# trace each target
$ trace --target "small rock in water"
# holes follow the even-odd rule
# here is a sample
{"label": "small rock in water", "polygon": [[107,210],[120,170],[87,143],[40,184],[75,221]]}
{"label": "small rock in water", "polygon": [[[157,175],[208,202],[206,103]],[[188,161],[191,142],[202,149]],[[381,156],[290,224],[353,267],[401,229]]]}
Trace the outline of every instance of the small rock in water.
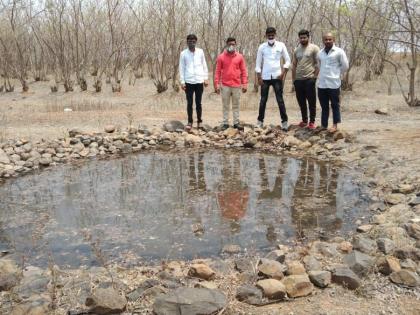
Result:
{"label": "small rock in water", "polygon": [[215,271],[205,264],[193,264],[190,269],[189,271],[189,275],[193,277],[197,277],[206,280],[210,280],[214,278],[215,276]]}
{"label": "small rock in water", "polygon": [[191,314],[209,315],[217,312],[226,307],[227,303],[226,296],[219,290],[214,290],[202,288],[179,288],[166,294],[158,296],[155,300],[153,307],[153,310],[156,315],[184,315]]}
{"label": "small rock in water", "polygon": [[262,290],[264,294],[264,296],[270,299],[282,299],[285,297],[286,293],[286,288],[284,284],[280,281],[275,279],[264,279],[264,280],[257,281],[256,286]]}
{"label": "small rock in water", "polygon": [[117,291],[112,288],[108,288],[104,289],[99,288],[90,296],[86,298],[85,305],[89,307],[89,311],[92,313],[101,314],[109,314],[120,313],[124,311],[126,307],[127,301],[125,297],[120,295]]}
{"label": "small rock in water", "polygon": [[388,115],[389,113],[387,108],[379,108],[381,109],[376,109],[374,112],[379,115]]}
{"label": "small rock in water", "polygon": [[236,298],[239,301],[249,304],[254,305],[258,305],[262,304],[262,297],[263,295],[261,290],[253,286],[249,285],[244,285],[246,286],[242,286],[237,289]]}
{"label": "small rock in water", "polygon": [[230,245],[225,245],[222,250],[222,253],[231,254],[236,254],[241,252],[241,247],[239,245],[229,244]]}
{"label": "small rock in water", "polygon": [[202,224],[200,223],[196,223],[192,225],[192,230],[194,234],[198,234],[200,235],[204,233],[204,228]]}

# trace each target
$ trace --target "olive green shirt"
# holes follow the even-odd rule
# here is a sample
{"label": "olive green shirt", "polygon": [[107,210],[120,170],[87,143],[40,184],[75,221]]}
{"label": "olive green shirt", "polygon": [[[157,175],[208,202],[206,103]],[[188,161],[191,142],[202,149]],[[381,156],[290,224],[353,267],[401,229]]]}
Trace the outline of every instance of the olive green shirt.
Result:
{"label": "olive green shirt", "polygon": [[296,80],[303,80],[307,79],[314,78],[314,73],[317,66],[318,68],[318,61],[317,56],[320,50],[318,46],[309,42],[306,47],[299,45],[295,50],[293,54],[293,59],[297,61],[296,70]]}

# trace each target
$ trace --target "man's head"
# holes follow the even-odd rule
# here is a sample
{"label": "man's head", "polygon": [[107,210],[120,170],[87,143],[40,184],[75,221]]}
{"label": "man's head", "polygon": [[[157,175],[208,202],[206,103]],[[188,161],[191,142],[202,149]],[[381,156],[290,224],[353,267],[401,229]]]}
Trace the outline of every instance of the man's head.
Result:
{"label": "man's head", "polygon": [[335,38],[332,32],[326,32],[328,33],[324,33],[323,37],[323,41],[324,45],[326,48],[330,48],[334,45],[335,39]]}
{"label": "man's head", "polygon": [[227,38],[226,42],[227,52],[230,53],[234,53],[236,50],[236,39],[234,37],[230,37],[228,38]]}
{"label": "man's head", "polygon": [[276,29],[273,27],[268,27],[266,30],[266,37],[268,41],[269,44],[272,45],[274,44],[276,35]]}
{"label": "man's head", "polygon": [[299,41],[302,46],[304,46],[308,45],[309,41],[309,39],[310,35],[308,30],[303,29],[301,30],[300,30],[298,34],[299,38]]}
{"label": "man's head", "polygon": [[189,34],[187,37],[187,45],[190,50],[194,50],[195,48],[195,47],[197,40],[197,36],[194,34]]}

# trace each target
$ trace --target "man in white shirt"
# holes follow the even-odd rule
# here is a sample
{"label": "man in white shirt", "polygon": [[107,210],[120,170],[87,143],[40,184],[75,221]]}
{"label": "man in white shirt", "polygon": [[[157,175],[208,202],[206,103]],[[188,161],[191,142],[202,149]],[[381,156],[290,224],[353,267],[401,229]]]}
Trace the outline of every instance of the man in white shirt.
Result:
{"label": "man in white shirt", "polygon": [[195,93],[195,97],[197,120],[197,128],[202,129],[202,106],[201,101],[204,88],[208,86],[208,69],[204,53],[202,49],[196,47],[197,37],[194,33],[187,36],[187,44],[188,48],[182,51],[180,55],[179,70],[180,76],[181,88],[186,92],[187,106],[188,122],[186,126],[187,131],[191,130],[193,123],[193,98]]}
{"label": "man in white shirt", "polygon": [[321,124],[324,129],[328,128],[329,113],[330,103],[333,115],[333,127],[328,131],[333,132],[337,131],[337,127],[338,123],[341,123],[340,102],[340,98],[341,76],[347,71],[349,66],[347,57],[343,49],[337,47],[334,43],[335,39],[332,33],[330,32],[323,35],[324,48],[319,53],[318,58],[320,66],[320,70],[318,78],[318,96],[322,111],[321,118]]}
{"label": "man in white shirt", "polygon": [[[285,44],[276,40],[276,29],[272,27],[268,27],[266,30],[266,34],[267,42],[261,44],[258,49],[256,63],[256,71],[258,78],[258,82],[261,87],[261,96],[259,108],[259,114],[257,124],[259,127],[263,127],[266,106],[270,86],[273,86],[279,108],[281,119],[281,125],[283,130],[287,130],[288,126],[288,118],[283,98],[283,83],[286,77],[287,72],[291,62]],[[281,67],[281,58],[284,58],[284,65]]]}

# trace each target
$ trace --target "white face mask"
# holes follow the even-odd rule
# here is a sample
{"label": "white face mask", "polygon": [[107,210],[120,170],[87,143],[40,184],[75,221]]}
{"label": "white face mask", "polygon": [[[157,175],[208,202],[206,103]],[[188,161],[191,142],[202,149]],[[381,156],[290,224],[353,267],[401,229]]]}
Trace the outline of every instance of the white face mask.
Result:
{"label": "white face mask", "polygon": [[271,45],[273,45],[275,43],[275,39],[268,39],[268,43]]}
{"label": "white face mask", "polygon": [[227,47],[227,51],[231,53],[235,52],[235,46],[231,45]]}

